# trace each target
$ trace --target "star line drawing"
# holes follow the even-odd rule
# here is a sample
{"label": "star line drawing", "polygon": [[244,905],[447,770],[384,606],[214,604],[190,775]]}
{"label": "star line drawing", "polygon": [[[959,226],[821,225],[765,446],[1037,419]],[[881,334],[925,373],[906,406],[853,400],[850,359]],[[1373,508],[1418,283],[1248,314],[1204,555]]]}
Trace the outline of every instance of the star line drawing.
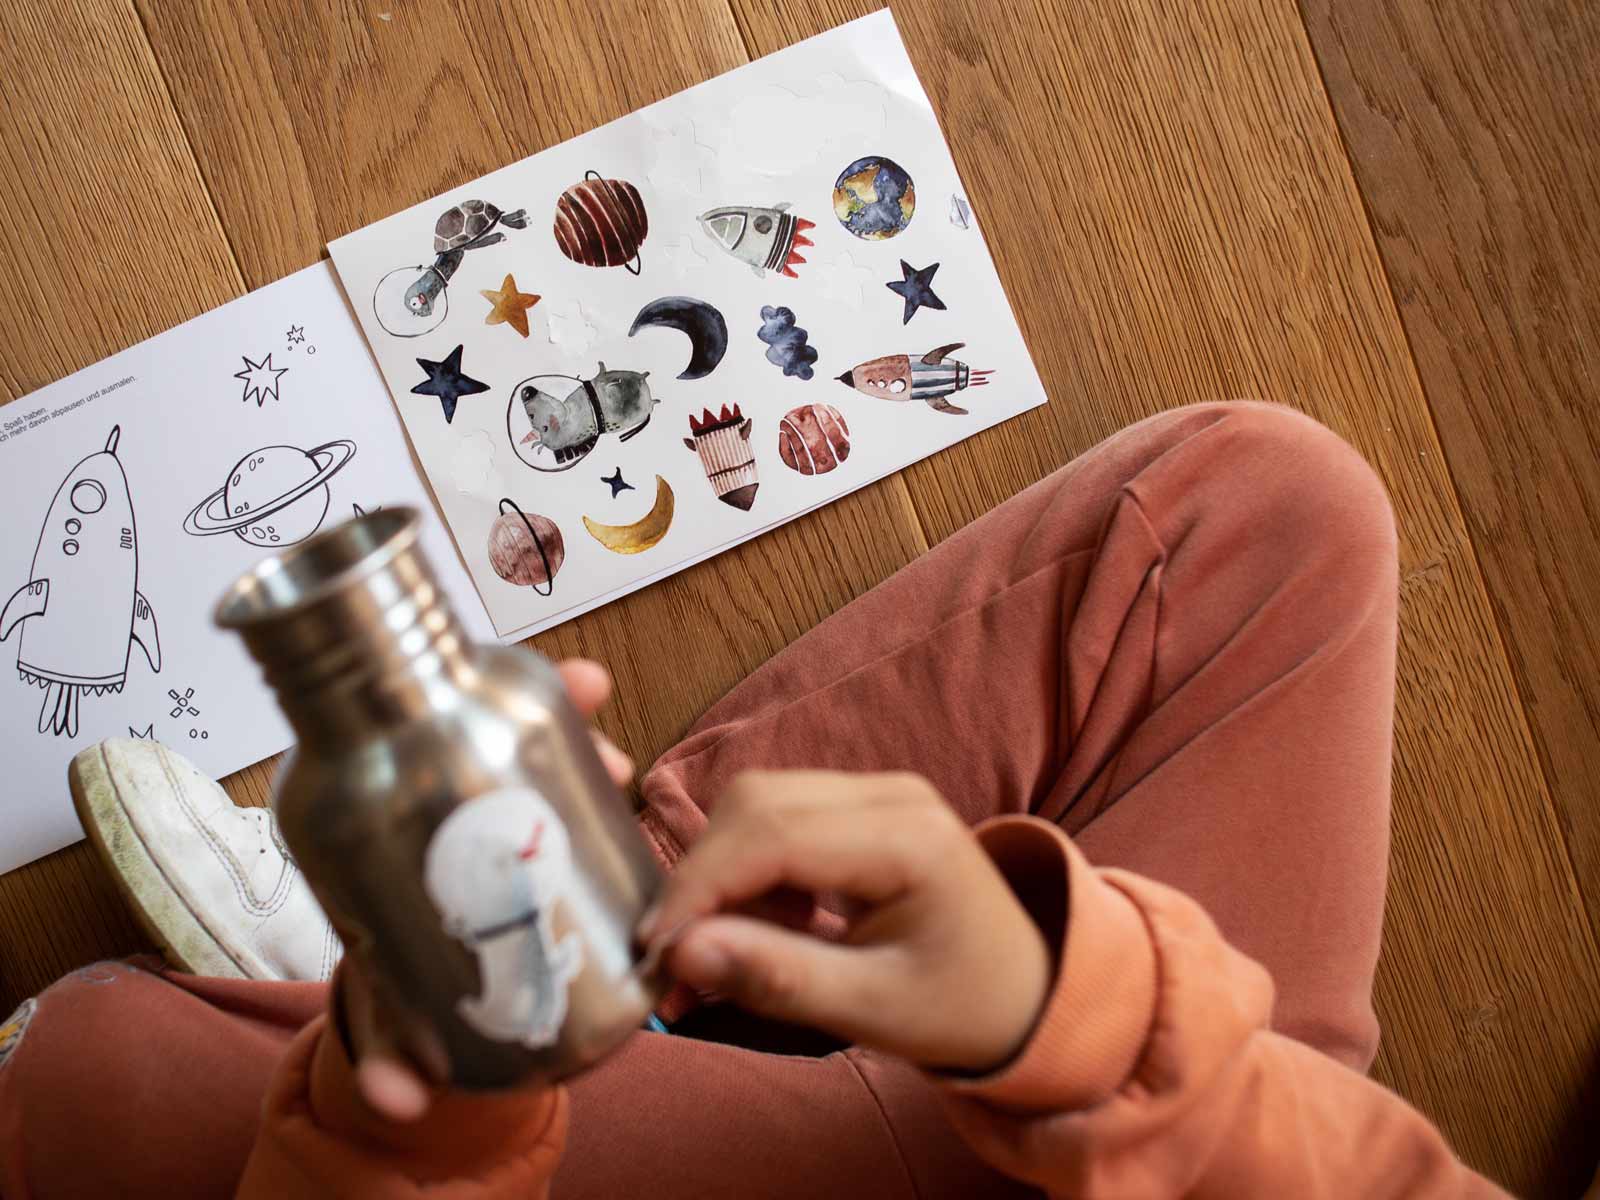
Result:
{"label": "star line drawing", "polygon": [[623,490],[636,490],[634,486],[624,481],[619,466],[611,477],[602,476],[601,481],[611,487],[613,500]]}
{"label": "star line drawing", "polygon": [[513,275],[508,273],[499,290],[481,289],[480,294],[491,303],[492,307],[484,323],[489,325],[508,324],[524,338],[529,336],[529,310],[542,299],[539,295],[519,292]]}
{"label": "star line drawing", "polygon": [[279,379],[289,368],[273,368],[272,356],[269,352],[261,362],[254,362],[247,356],[241,356],[246,367],[232,377],[245,381],[242,399],[245,403],[254,398],[260,408],[268,396],[279,401]]}
{"label": "star line drawing", "polygon": [[902,281],[891,281],[885,285],[904,298],[903,324],[907,324],[922,306],[945,311],[946,305],[931,289],[931,280],[941,264],[935,263],[921,269],[915,269],[902,259],[900,263],[904,277]]}
{"label": "star line drawing", "polygon": [[286,335],[287,340],[291,347],[295,344],[302,343],[306,341],[303,326],[291,325]]}
{"label": "star line drawing", "polygon": [[413,394],[434,396],[440,401],[446,423],[452,423],[460,397],[488,391],[488,385],[463,374],[461,362],[464,347],[459,343],[441,363],[417,357],[416,362],[427,374],[428,378],[410,389]]}

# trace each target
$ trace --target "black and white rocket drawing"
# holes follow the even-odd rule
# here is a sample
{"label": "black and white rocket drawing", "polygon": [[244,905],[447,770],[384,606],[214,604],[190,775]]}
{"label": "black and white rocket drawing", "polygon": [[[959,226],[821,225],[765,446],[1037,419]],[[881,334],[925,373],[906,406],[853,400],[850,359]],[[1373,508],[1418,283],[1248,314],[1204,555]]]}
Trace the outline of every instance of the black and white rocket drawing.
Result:
{"label": "black and white rocket drawing", "polygon": [[13,593],[0,613],[0,642],[18,633],[18,671],[22,680],[45,689],[37,731],[77,735],[80,698],[86,691],[96,695],[123,690],[132,644],[139,644],[153,672],[160,672],[161,654],[154,611],[138,589],[137,535],[129,486],[117,454],[121,426],[113,426],[103,451],[90,454],[72,468],[52,499],[41,530],[28,581]]}

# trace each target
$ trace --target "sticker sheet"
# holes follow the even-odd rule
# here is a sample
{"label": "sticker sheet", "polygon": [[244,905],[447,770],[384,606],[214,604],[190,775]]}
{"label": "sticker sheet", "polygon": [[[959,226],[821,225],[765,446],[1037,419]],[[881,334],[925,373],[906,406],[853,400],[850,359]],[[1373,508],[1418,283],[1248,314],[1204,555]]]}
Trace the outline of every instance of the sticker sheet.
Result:
{"label": "sticker sheet", "polygon": [[762,59],[332,242],[332,256],[465,562],[500,635],[535,632],[689,565],[1045,401],[1045,396],[932,110],[887,10]]}
{"label": "sticker sheet", "polygon": [[478,638],[491,638],[489,625],[412,461],[392,406],[329,265],[322,262],[0,408],[0,469],[8,508],[0,536],[0,712],[8,752],[5,789],[0,789],[0,871],[8,870],[80,838],[65,771],[77,751],[112,736],[159,739],[217,779],[287,747],[293,739],[267,686],[237,637],[212,626],[212,607],[230,583],[260,559],[363,511],[404,504],[424,513],[423,542],[462,619]]}

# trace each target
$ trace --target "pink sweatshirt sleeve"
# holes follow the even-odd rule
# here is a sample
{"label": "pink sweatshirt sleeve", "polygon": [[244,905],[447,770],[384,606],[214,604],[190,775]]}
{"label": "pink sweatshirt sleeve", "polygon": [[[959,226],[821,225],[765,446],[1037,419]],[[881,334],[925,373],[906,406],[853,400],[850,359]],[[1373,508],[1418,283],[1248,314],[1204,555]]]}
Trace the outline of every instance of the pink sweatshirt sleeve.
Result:
{"label": "pink sweatshirt sleeve", "polygon": [[378,1117],[357,1094],[352,1064],[327,1017],[319,1017],[298,1034],[275,1074],[263,1104],[261,1126],[237,1193],[240,1200],[279,1200],[283,1197],[358,1196],[372,1200],[412,1200],[423,1193],[438,1200],[544,1200],[565,1143],[568,1104],[565,1090],[558,1087],[478,1095],[444,1089],[435,1094],[426,1117],[413,1124],[393,1124]]}
{"label": "pink sweatshirt sleeve", "polygon": [[1055,982],[1045,1010],[1020,1056],[991,1076],[967,1081],[940,1077],[954,1124],[995,1168],[1057,1196],[1228,1197],[1454,1197],[1504,1194],[1455,1158],[1437,1130],[1395,1094],[1317,1052],[1268,1030],[1274,986],[1263,968],[1228,946],[1200,906],[1172,889],[1126,872],[1094,869],[1057,827],[1031,817],[1005,817],[980,827],[979,837],[1058,952]]}

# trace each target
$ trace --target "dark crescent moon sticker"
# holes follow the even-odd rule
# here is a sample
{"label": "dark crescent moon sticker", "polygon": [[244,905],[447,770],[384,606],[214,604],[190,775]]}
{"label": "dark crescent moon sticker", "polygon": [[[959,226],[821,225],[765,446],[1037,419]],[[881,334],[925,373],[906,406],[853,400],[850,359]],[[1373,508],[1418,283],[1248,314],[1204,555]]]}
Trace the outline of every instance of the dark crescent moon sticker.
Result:
{"label": "dark crescent moon sticker", "polygon": [[695,380],[709,375],[721,361],[727,349],[728,333],[726,322],[721,312],[706,302],[683,296],[665,296],[652,301],[640,310],[629,331],[630,338],[646,326],[663,326],[675,329],[685,334],[691,342],[692,353],[688,366],[676,377],[681,380]]}

